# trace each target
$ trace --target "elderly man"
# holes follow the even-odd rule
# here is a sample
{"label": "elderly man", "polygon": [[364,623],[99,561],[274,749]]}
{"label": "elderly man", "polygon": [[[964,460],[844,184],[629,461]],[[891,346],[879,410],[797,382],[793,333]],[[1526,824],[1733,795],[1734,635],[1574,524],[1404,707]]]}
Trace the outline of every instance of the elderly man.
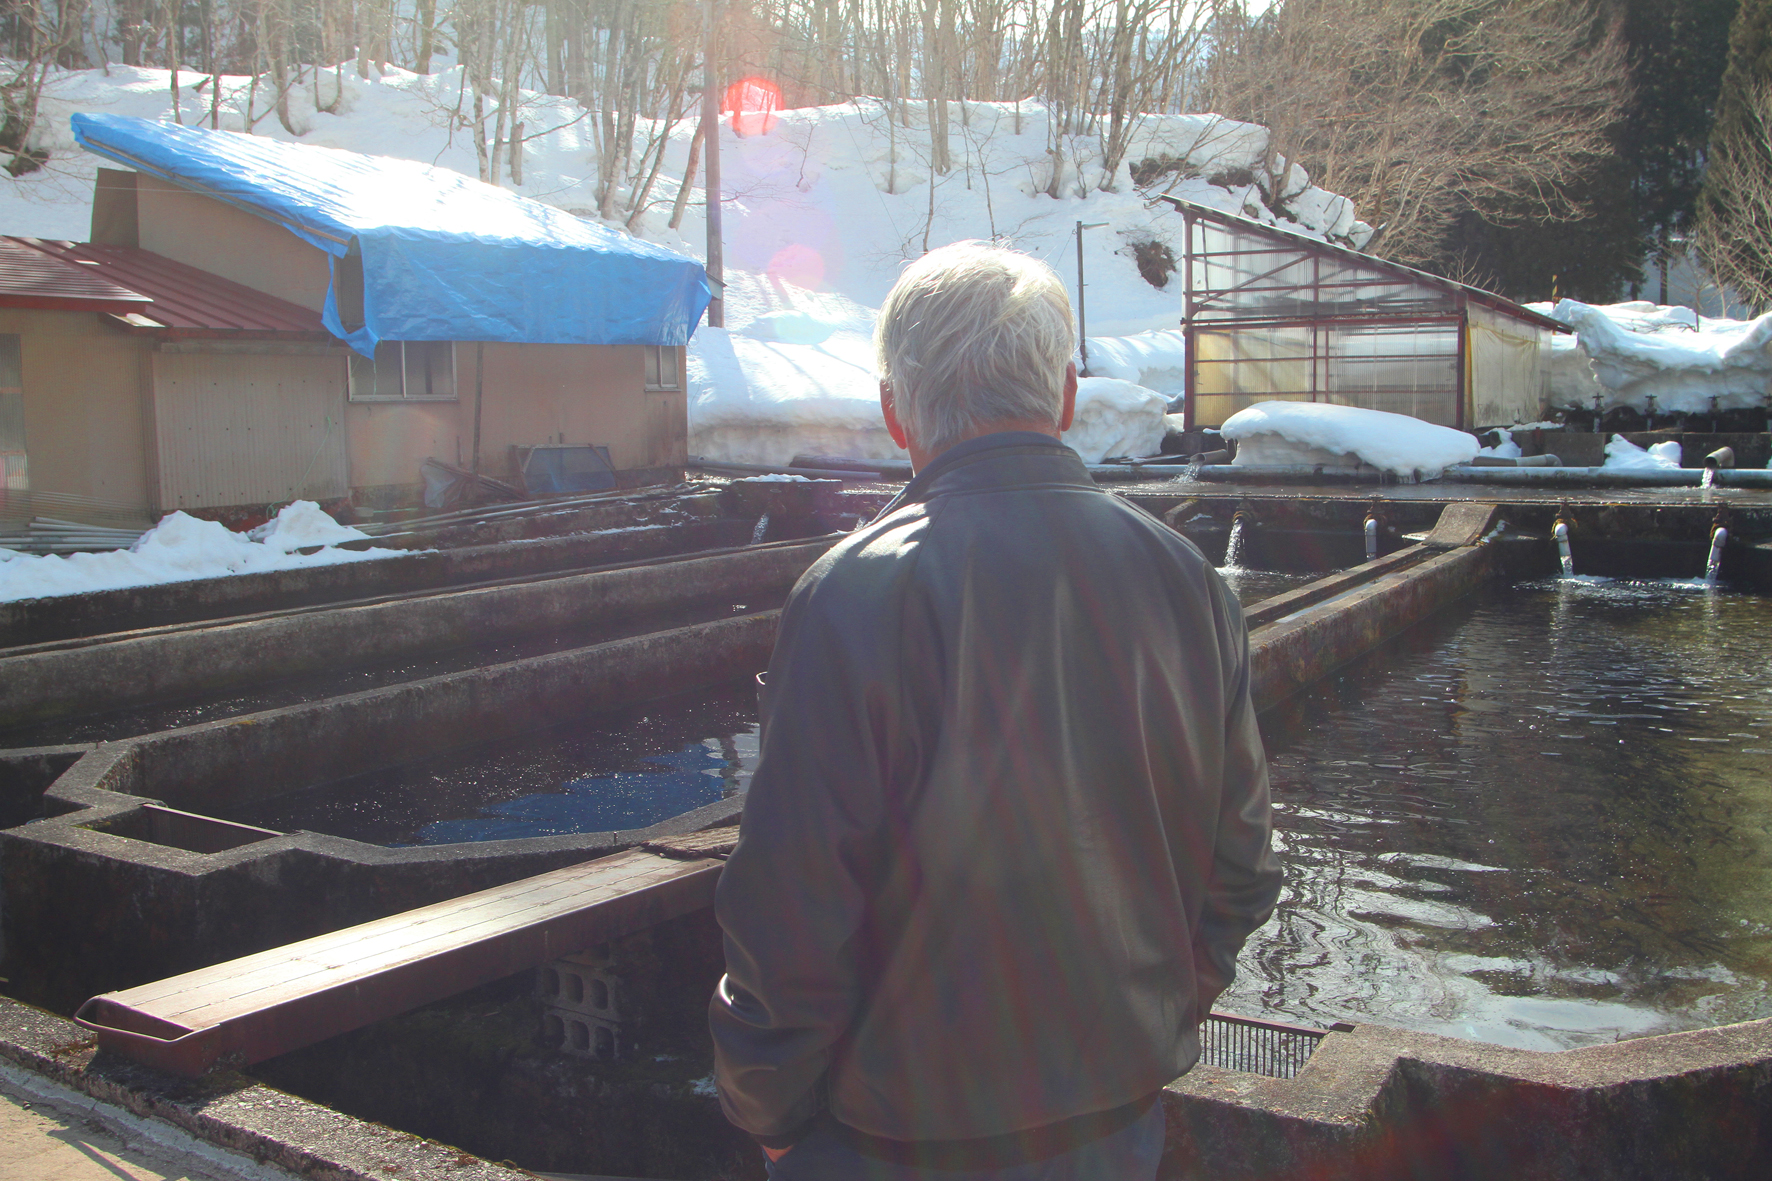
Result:
{"label": "elderly man", "polygon": [[1159,1091],[1199,1058],[1198,1026],[1233,976],[1237,950],[1270,913],[1278,893],[1264,755],[1248,693],[1248,646],[1240,608],[1208,562],[1182,537],[1100,489],[1060,438],[1075,408],[1074,334],[1066,292],[1049,267],[1016,252],[964,242],[932,252],[907,268],[882,308],[876,333],[884,420],[917,471],[902,495],[808,570],[788,600],[762,697],[762,745],[737,844],[718,887],[728,970],[710,1007],[719,1087],[727,1117],[757,1138],[780,1181],[1152,1178],[1163,1145]]}

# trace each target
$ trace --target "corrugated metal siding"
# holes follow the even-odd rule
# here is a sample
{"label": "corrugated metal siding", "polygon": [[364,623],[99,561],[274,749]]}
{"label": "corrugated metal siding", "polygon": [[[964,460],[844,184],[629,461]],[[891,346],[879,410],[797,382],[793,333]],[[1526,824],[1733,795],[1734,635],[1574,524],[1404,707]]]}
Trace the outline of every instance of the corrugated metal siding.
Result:
{"label": "corrugated metal siding", "polygon": [[344,496],[348,490],[344,421],[345,361],[336,356],[217,353],[157,353],[154,358],[155,418],[161,510],[284,502],[296,498],[322,500]]}

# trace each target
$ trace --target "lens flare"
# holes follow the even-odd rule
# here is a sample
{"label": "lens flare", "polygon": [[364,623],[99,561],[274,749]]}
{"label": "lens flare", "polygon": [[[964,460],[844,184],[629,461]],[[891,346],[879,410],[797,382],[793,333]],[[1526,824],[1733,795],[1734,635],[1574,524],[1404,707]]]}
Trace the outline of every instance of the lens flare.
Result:
{"label": "lens flare", "polygon": [[775,112],[783,109],[782,91],[776,84],[764,78],[753,76],[737,80],[727,88],[721,112],[731,114],[733,131],[741,137],[769,134],[776,122]]}

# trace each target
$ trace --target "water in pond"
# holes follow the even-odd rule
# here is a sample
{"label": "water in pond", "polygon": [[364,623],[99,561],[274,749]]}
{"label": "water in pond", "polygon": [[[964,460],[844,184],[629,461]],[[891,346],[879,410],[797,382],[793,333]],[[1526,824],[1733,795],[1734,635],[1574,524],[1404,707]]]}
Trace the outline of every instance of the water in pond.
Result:
{"label": "water in pond", "polygon": [[1278,915],[1245,948],[1238,980],[1219,1007],[1321,1025],[1337,1020],[1368,1021],[1532,1048],[1552,1049],[1772,1015],[1772,664],[1772,599],[1708,590],[1701,584],[1564,579],[1488,590],[1454,607],[1264,718],[1287,885]]}
{"label": "water in pond", "polygon": [[224,818],[284,831],[309,830],[386,845],[428,845],[642,828],[745,790],[756,753],[756,686],[748,681],[592,717],[584,723],[451,753],[428,761],[362,775],[231,811]]}
{"label": "water in pond", "polygon": [[1244,607],[1303,585],[1324,576],[1320,573],[1295,573],[1258,570],[1226,565],[1217,571]]}

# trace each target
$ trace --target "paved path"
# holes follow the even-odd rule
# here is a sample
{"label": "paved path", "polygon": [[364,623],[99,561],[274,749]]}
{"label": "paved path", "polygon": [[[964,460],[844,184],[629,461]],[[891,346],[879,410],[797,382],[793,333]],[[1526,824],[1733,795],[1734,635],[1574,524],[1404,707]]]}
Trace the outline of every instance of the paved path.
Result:
{"label": "paved path", "polygon": [[146,1120],[7,1066],[0,1066],[0,1181],[294,1181],[294,1175],[207,1144],[171,1126]]}

